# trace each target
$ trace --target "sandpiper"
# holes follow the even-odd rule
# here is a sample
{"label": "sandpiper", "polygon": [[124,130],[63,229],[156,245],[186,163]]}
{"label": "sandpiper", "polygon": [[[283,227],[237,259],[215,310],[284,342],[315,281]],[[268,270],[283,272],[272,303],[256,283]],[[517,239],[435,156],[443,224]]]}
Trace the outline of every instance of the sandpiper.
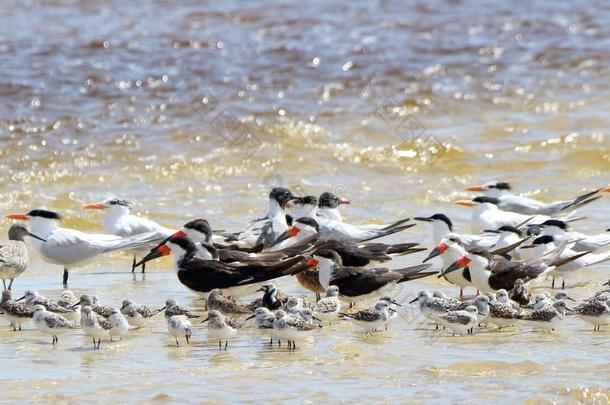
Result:
{"label": "sandpiper", "polygon": [[501,289],[496,291],[496,301],[501,303],[510,305],[517,313],[522,313],[523,311],[519,303],[510,299],[508,293],[505,289]]}
{"label": "sandpiper", "polygon": [[605,301],[595,300],[587,302],[573,309],[573,313],[583,320],[594,325],[594,331],[599,331],[601,325],[605,325],[610,323],[610,299]]}
{"label": "sandpiper", "polygon": [[81,315],[81,307],[77,306],[73,308],[72,307],[76,302],[75,297],[73,292],[69,290],[64,290],[60,295],[59,299],[57,300],[57,304],[62,307],[68,309],[70,309],[74,312],[61,313],[65,318],[75,323],[80,323]]}
{"label": "sandpiper", "polygon": [[21,330],[21,324],[33,317],[33,310],[26,307],[25,303],[12,300],[11,290],[5,289],[2,293],[2,299],[0,303],[0,314],[9,321],[14,330]]}
{"label": "sandpiper", "polygon": [[136,305],[133,300],[127,299],[123,301],[120,310],[131,326],[138,328],[144,326],[149,319],[158,314],[162,310],[154,310],[146,306],[142,305]]}
{"label": "sandpiper", "polygon": [[[81,317],[80,324],[85,334],[92,337],[94,350],[99,350],[102,338],[110,338],[110,331],[112,328],[112,324],[107,320],[95,313],[90,306],[85,306],[81,308]],[[96,342],[96,337],[97,339],[97,345]]]}
{"label": "sandpiper", "polygon": [[296,341],[301,340],[309,335],[313,331],[319,328],[319,325],[314,325],[312,321],[313,319],[311,309],[302,309],[299,314],[288,314],[282,310],[278,310],[276,313],[276,318],[273,324],[273,328],[279,339],[285,339],[288,343],[288,350],[293,352],[296,348]]}
{"label": "sandpiper", "polygon": [[434,321],[436,325],[436,329],[438,329],[438,324],[435,318],[447,312],[451,309],[448,304],[445,300],[441,298],[433,297],[429,291],[422,290],[418,293],[417,297],[409,302],[411,303],[418,302],[419,309],[424,316],[429,319]]}
{"label": "sandpiper", "polygon": [[498,301],[491,301],[488,303],[489,307],[489,315],[487,319],[489,322],[495,324],[500,329],[504,327],[515,325],[517,321],[522,312],[517,310],[509,303],[505,303]]}
{"label": "sandpiper", "polygon": [[565,316],[566,310],[566,306],[565,301],[559,300],[552,303],[552,305],[546,305],[540,309],[532,312],[532,313],[520,316],[520,319],[526,321],[536,329],[546,330],[550,332],[560,325]]}
{"label": "sandpiper", "polygon": [[201,322],[203,323],[207,322],[208,332],[208,337],[219,339],[219,350],[222,350],[222,340],[226,341],[223,349],[227,350],[228,343],[228,339],[232,338],[237,335],[238,329],[242,327],[242,324],[234,319],[227,316],[216,310],[210,310],[206,319]]}
{"label": "sandpiper", "polygon": [[341,306],[340,301],[338,297],[339,293],[339,288],[336,286],[330,286],[326,291],[326,297],[319,300],[314,306],[313,311],[316,315],[316,316],[325,321],[328,321],[330,326],[331,321],[337,318]]}
{"label": "sandpiper", "polygon": [[110,334],[110,338],[112,342],[114,337],[119,337],[119,340],[122,340],[122,338],[129,330],[129,324],[127,320],[120,311],[120,310],[114,307],[108,318],[107,317],[108,321],[111,325]]}
{"label": "sandpiper", "polygon": [[477,315],[479,310],[474,306],[468,306],[465,310],[449,311],[448,312],[435,317],[441,325],[452,330],[454,335],[458,332],[461,337],[464,333],[468,334],[472,334],[472,331],[478,320]]}
{"label": "sandpiper", "polygon": [[388,303],[389,307],[389,318],[385,325],[385,330],[388,330],[388,326],[389,322],[394,320],[394,319],[398,318],[399,313],[398,312],[398,308],[395,307],[402,307],[402,305],[395,300],[388,296],[384,296],[380,298],[380,301],[385,301]]}
{"label": "sandpiper", "polygon": [[235,301],[223,296],[221,289],[214,289],[209,292],[207,299],[207,304],[208,310],[216,310],[221,312],[225,314],[249,314],[253,312],[247,307],[236,303]]}
{"label": "sandpiper", "polygon": [[189,318],[199,318],[200,316],[192,312],[188,309],[177,304],[177,302],[173,299],[167,299],[164,307],[160,309],[160,311],[165,310],[165,314],[164,315],[166,320],[169,320],[170,317],[176,315],[183,315]]}
{"label": "sandpiper", "polygon": [[270,310],[265,307],[260,307],[255,309],[254,314],[247,318],[246,317],[246,321],[254,318],[256,327],[264,333],[270,337],[270,345],[273,344],[273,321],[275,320],[275,316]]}
{"label": "sandpiper", "polygon": [[33,318],[35,328],[39,331],[53,336],[52,345],[56,344],[58,341],[58,335],[66,332],[72,329],[78,328],[72,323],[59,314],[47,311],[45,307],[40,304],[36,304],[33,308],[34,313]]}
{"label": "sandpiper", "polygon": [[529,305],[531,298],[531,294],[526,288],[524,281],[520,279],[515,280],[513,289],[511,290],[509,298],[523,306]]}
{"label": "sandpiper", "polygon": [[179,345],[178,337],[184,336],[187,344],[190,344],[190,339],[192,335],[192,326],[190,321],[188,317],[184,315],[172,315],[167,321],[168,331],[175,339],[177,348]]}
{"label": "sandpiper", "polygon": [[79,305],[82,307],[86,306],[90,306],[94,312],[103,317],[108,319],[113,312],[114,308],[110,306],[100,305],[98,303],[97,296],[93,296],[86,294],[80,296],[79,301],[71,307],[74,308]]}
{"label": "sandpiper", "polygon": [[69,308],[65,308],[54,302],[48,298],[42,296],[35,290],[26,290],[25,295],[17,300],[18,301],[25,299],[25,304],[28,308],[32,308],[36,305],[40,305],[44,306],[46,310],[54,313],[61,314],[74,313],[74,310]]}
{"label": "sandpiper", "polygon": [[350,320],[365,330],[367,334],[380,328],[384,327],[389,318],[389,313],[390,305],[385,301],[378,301],[373,308],[364,309],[358,312],[349,314],[345,313],[340,313],[340,315]]}

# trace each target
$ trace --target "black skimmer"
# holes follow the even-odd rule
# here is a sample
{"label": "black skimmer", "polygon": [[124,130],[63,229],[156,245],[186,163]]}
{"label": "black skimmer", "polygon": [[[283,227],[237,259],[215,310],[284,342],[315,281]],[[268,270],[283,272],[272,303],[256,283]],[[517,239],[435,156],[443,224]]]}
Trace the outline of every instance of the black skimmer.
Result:
{"label": "black skimmer", "polygon": [[87,263],[99,255],[113,251],[137,248],[148,246],[159,239],[157,232],[152,232],[124,238],[116,235],[100,234],[90,234],[72,229],[59,227],[58,222],[62,219],[58,213],[41,209],[36,209],[24,214],[10,214],[5,217],[12,219],[29,221],[31,225],[31,232],[39,237],[30,240],[33,247],[42,257],[47,262],[63,266],[64,270],[63,277],[63,285],[67,286],[69,268]]}
{"label": "black skimmer", "polygon": [[[157,232],[159,240],[165,238],[176,232],[146,218],[130,214],[131,203],[127,200],[111,197],[100,202],[85,204],[82,208],[104,210],[105,214],[103,221],[104,231],[106,233],[123,237],[127,237],[146,233]],[[135,270],[136,256],[134,254],[132,266],[132,272]],[[140,253],[146,253],[150,250],[145,248],[143,249],[138,249]],[[141,272],[145,272],[144,265]]]}
{"label": "black skimmer", "polygon": [[0,244],[0,277],[3,283],[4,289],[7,289],[6,284],[6,279],[10,280],[8,290],[12,289],[13,280],[25,271],[29,262],[29,256],[27,247],[24,241],[25,237],[31,237],[46,243],[45,240],[29,232],[25,226],[20,223],[15,223],[9,228],[8,235],[9,240]]}
{"label": "black skimmer", "polygon": [[399,269],[377,268],[368,268],[344,266],[340,254],[330,249],[317,250],[313,258],[318,261],[320,284],[327,290],[331,284],[339,287],[341,296],[348,298],[352,302],[361,301],[373,297],[377,298],[389,294],[397,284],[431,275],[438,272],[422,272],[431,266],[430,264],[417,265]]}
{"label": "black skimmer", "polygon": [[246,262],[224,263],[217,260],[206,260],[196,257],[197,247],[193,241],[185,237],[171,237],[165,244],[158,246],[142,259],[143,263],[156,258],[172,254],[174,256],[178,278],[181,283],[194,292],[205,294],[216,288],[227,289],[231,292],[226,295],[233,296],[238,296],[263,282],[287,275],[293,275],[310,266],[315,266],[318,262],[301,256],[297,256],[272,263],[259,261]]}
{"label": "black skimmer", "polygon": [[559,258],[562,250],[561,247],[542,258],[522,261],[512,261],[482,249],[474,249],[469,251],[441,273],[439,277],[468,266],[473,285],[482,291],[512,290],[517,279],[523,280],[526,285],[536,280],[540,280],[554,270],[582,256],[582,254],[563,259]]}
{"label": "black skimmer", "polygon": [[596,194],[606,189],[599,189],[589,192],[568,200],[546,203],[530,198],[507,193],[511,188],[510,184],[506,182],[500,182],[492,181],[479,186],[474,186],[466,187],[466,191],[484,192],[487,196],[499,199],[497,205],[501,210],[514,212],[525,215],[555,215],[578,208],[595,200],[602,197]]}

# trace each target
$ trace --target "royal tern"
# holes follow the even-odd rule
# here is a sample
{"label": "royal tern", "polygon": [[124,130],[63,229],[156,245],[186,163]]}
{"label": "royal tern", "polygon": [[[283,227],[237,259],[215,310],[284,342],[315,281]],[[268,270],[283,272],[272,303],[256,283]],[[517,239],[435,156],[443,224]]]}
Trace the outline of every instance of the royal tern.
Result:
{"label": "royal tern", "polygon": [[[105,211],[105,216],[103,221],[104,231],[109,234],[126,237],[147,233],[157,232],[159,240],[165,238],[176,232],[146,218],[130,214],[131,203],[127,200],[111,197],[100,202],[87,204],[82,207],[86,209],[100,209]],[[136,256],[134,253],[132,268],[132,272],[135,270]],[[139,253],[145,253],[150,249],[138,249]],[[146,271],[143,265],[142,272]]]}
{"label": "royal tern", "polygon": [[[419,252],[425,250],[425,248],[418,247],[418,243],[387,244],[379,243],[360,243],[347,241],[333,240],[320,241],[317,245],[317,249],[331,249],[339,253],[343,261],[344,265],[360,267],[365,266],[373,262],[384,262],[389,261],[395,256],[404,255]],[[303,243],[303,241],[310,241],[312,237],[319,236],[320,228],[318,222],[314,219],[310,217],[305,217],[294,220],[293,225],[285,233],[280,236],[276,242],[278,245],[291,246],[286,243],[293,239],[296,243]]]}
{"label": "royal tern", "polygon": [[326,290],[332,285],[339,287],[340,294],[352,302],[365,300],[371,297],[379,298],[384,295],[389,295],[397,284],[435,274],[437,272],[421,272],[431,266],[430,264],[419,265],[398,269],[349,267],[343,265],[341,257],[337,252],[329,249],[317,250],[313,258],[318,261],[320,283]]}
{"label": "royal tern", "polygon": [[267,213],[262,217],[251,221],[244,230],[233,234],[226,235],[228,241],[235,242],[240,246],[252,248],[258,246],[266,247],[275,241],[276,238],[288,228],[285,211],[286,203],[295,197],[288,189],[281,187],[277,187],[270,190]]}
{"label": "royal tern", "polygon": [[508,225],[517,227],[529,223],[540,223],[550,219],[548,216],[540,215],[531,216],[502,210],[498,207],[499,199],[494,197],[480,196],[469,200],[459,200],[454,202],[454,204],[462,206],[472,207],[472,213],[470,223],[472,232],[477,233],[481,233],[486,230],[495,229]]}
{"label": "royal tern", "polygon": [[318,203],[317,198],[313,196],[307,196],[303,197],[298,197],[290,200],[294,215],[293,222],[301,218],[307,217],[314,218],[317,222],[319,226],[320,241],[326,241],[330,240],[339,241],[362,242],[387,236],[414,226],[414,224],[405,224],[410,218],[403,219],[388,225],[353,225],[348,223],[317,216]]}
{"label": "royal tern", "polygon": [[568,200],[544,203],[534,199],[505,193],[511,189],[510,183],[492,181],[479,186],[470,186],[464,190],[469,191],[484,192],[490,197],[498,199],[498,204],[499,209],[526,215],[555,215],[570,210],[575,209],[598,199],[601,196],[596,196],[599,192],[605,189],[599,189],[589,192]]}
{"label": "royal tern", "polygon": [[603,233],[595,235],[587,235],[582,233],[570,231],[568,223],[564,221],[553,219],[555,220],[548,220],[540,224],[541,232],[539,236],[550,235],[554,237],[556,241],[562,242],[563,241],[574,242],[572,249],[579,252],[585,251],[594,252],[604,250],[610,247],[610,233],[607,231]]}
{"label": "royal tern", "polygon": [[227,295],[237,296],[252,292],[252,287],[258,286],[262,282],[287,275],[295,274],[304,269],[309,265],[315,265],[315,261],[308,260],[302,256],[298,256],[272,263],[267,262],[225,263],[215,260],[204,260],[196,257],[197,248],[194,242],[188,238],[182,237],[171,237],[166,243],[157,247],[142,259],[142,263],[162,256],[173,255],[179,281],[193,292],[206,294],[215,288],[228,289]]}
{"label": "royal tern", "polygon": [[341,222],[343,222],[342,214],[339,210],[339,206],[348,204],[352,203],[349,200],[339,197],[333,193],[329,192],[323,192],[319,197],[317,216],[324,218]]}
{"label": "royal tern", "polygon": [[24,214],[10,214],[5,217],[12,219],[29,221],[31,225],[31,232],[39,237],[31,239],[32,246],[42,257],[47,262],[63,266],[64,270],[63,277],[63,285],[67,286],[69,268],[87,263],[98,255],[114,251],[136,248],[146,246],[159,239],[157,233],[153,232],[124,238],[115,235],[101,234],[90,234],[72,229],[59,227],[58,223],[61,217],[58,213],[40,209],[36,209]]}
{"label": "royal tern", "polygon": [[[449,233],[455,233],[453,227],[453,222],[444,214],[438,213],[428,217],[413,217],[414,220],[431,223],[433,228],[433,242],[436,244],[440,243],[442,238]],[[460,240],[467,249],[476,248],[474,247],[489,248],[495,246],[498,240],[498,235],[493,233],[484,233],[480,235],[470,234],[458,234]]]}
{"label": "royal tern", "polygon": [[10,280],[8,290],[11,290],[14,279],[20,275],[26,270],[29,260],[29,256],[27,247],[24,241],[25,236],[29,236],[44,242],[45,240],[36,235],[29,232],[23,224],[17,223],[9,227],[8,235],[9,241],[0,243],[0,277],[3,283],[4,289],[7,289],[6,284],[6,279]]}
{"label": "royal tern", "polygon": [[[555,236],[549,235],[540,236],[533,240],[531,244],[521,248],[521,255],[524,257],[539,257],[553,251],[560,245],[566,245],[558,258],[565,259],[572,257],[576,257],[575,259],[568,262],[554,270],[551,274],[554,277],[562,277],[562,289],[565,288],[565,278],[570,274],[587,267],[610,260],[610,251],[605,251],[597,253],[590,253],[586,251],[582,252],[577,251],[570,247],[571,243],[567,241],[558,241]],[[555,281],[554,278],[552,287],[554,288]]]}

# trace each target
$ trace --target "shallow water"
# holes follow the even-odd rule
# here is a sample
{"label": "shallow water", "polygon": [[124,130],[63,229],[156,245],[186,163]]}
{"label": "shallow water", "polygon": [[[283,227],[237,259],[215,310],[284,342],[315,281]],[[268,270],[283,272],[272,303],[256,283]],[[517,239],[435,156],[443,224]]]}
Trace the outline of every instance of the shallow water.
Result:
{"label": "shallow water", "polygon": [[[183,2],[170,7],[161,2],[1,1],[0,50],[0,211],[5,213],[43,206],[64,213],[66,226],[100,231],[100,214],[82,211],[80,205],[116,194],[133,201],[137,212],[174,228],[190,218],[207,217],[217,229],[237,229],[264,209],[264,197],[270,187],[279,183],[304,194],[331,190],[354,201],[343,214],[356,224],[445,211],[467,232],[469,209],[453,207],[449,202],[468,195],[462,187],[493,179],[511,180],[518,191],[551,201],[608,184],[610,170],[608,4],[604,2],[480,2],[475,6],[459,1],[398,2],[272,1]],[[120,398],[132,402],[200,402],[235,401],[310,402],[359,400],[393,402],[402,400],[455,402],[471,400],[542,403],[608,402],[607,353],[610,331],[594,333],[576,319],[569,319],[564,329],[551,335],[521,330],[483,331],[472,337],[455,338],[433,331],[408,307],[388,331],[368,338],[341,322],[324,329],[295,353],[265,346],[265,339],[248,329],[222,354],[198,326],[193,346],[174,348],[161,319],[96,353],[78,331],[62,338],[57,348],[29,326],[21,333],[1,331],[0,357],[3,361],[0,386],[8,400],[79,402]],[[157,307],[168,297],[199,308],[202,303],[178,284],[168,260],[151,266],[145,277],[130,275],[128,255],[111,255],[73,273],[70,286],[76,293],[95,292],[107,303],[118,304],[124,297]],[[37,261],[15,284],[16,294],[33,287],[54,298],[61,292],[59,268]],[[598,266],[570,280],[570,295],[584,298],[608,278],[608,266]],[[601,232],[608,227],[608,196],[581,211],[589,218],[577,224],[578,231]],[[454,288],[431,279],[405,285],[397,297],[409,301],[422,288],[436,288],[455,294]],[[420,226],[390,240],[429,241],[428,227]],[[286,291],[299,292],[292,279],[279,281]],[[419,262],[420,256],[401,259],[394,266]],[[0,231],[3,235],[10,223],[3,221]]]}

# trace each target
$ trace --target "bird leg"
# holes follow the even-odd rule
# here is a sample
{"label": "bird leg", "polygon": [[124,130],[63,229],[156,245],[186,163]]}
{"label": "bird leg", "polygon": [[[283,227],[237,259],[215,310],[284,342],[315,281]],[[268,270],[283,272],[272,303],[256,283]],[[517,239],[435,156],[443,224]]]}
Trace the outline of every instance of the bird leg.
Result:
{"label": "bird leg", "polygon": [[10,284],[9,282],[8,290],[11,290],[12,288],[12,286],[14,279],[11,279]]}
{"label": "bird leg", "polygon": [[185,337],[187,344],[190,344],[190,339],[189,335],[185,335]]}
{"label": "bird leg", "polygon": [[319,292],[315,292],[316,300],[316,302],[320,300],[321,298],[321,294]]}
{"label": "bird leg", "polygon": [[228,341],[227,339],[225,342],[225,346],[224,350],[227,351]]}
{"label": "bird leg", "polygon": [[176,346],[179,347],[179,343],[177,337],[175,338],[176,344]]}
{"label": "bird leg", "polygon": [[222,343],[220,338],[218,343],[219,351],[222,350]]}
{"label": "bird leg", "polygon": [[100,348],[101,342],[101,338],[98,338],[97,347],[98,351]]}
{"label": "bird leg", "polygon": [[565,289],[565,279],[562,279],[562,290]]}
{"label": "bird leg", "polygon": [[63,282],[64,288],[67,288],[68,286],[68,279],[69,275],[68,270],[67,268],[64,268],[63,277]]}
{"label": "bird leg", "polygon": [[550,288],[554,289],[555,287],[555,279],[553,276],[552,283],[552,287]]}
{"label": "bird leg", "polygon": [[6,290],[7,288],[6,289],[6,284],[5,279],[2,279],[4,289]]}
{"label": "bird leg", "polygon": [[143,263],[142,265],[142,269],[141,273],[145,273],[146,263]]}
{"label": "bird leg", "polygon": [[463,288],[460,288],[460,293],[459,298],[462,302],[464,299]]}
{"label": "bird leg", "polygon": [[292,351],[295,351],[296,349],[296,343],[294,340],[292,343]]}
{"label": "bird leg", "polygon": [[131,272],[134,273],[135,269],[136,259],[136,255],[134,255],[133,258],[132,264],[132,268]]}

